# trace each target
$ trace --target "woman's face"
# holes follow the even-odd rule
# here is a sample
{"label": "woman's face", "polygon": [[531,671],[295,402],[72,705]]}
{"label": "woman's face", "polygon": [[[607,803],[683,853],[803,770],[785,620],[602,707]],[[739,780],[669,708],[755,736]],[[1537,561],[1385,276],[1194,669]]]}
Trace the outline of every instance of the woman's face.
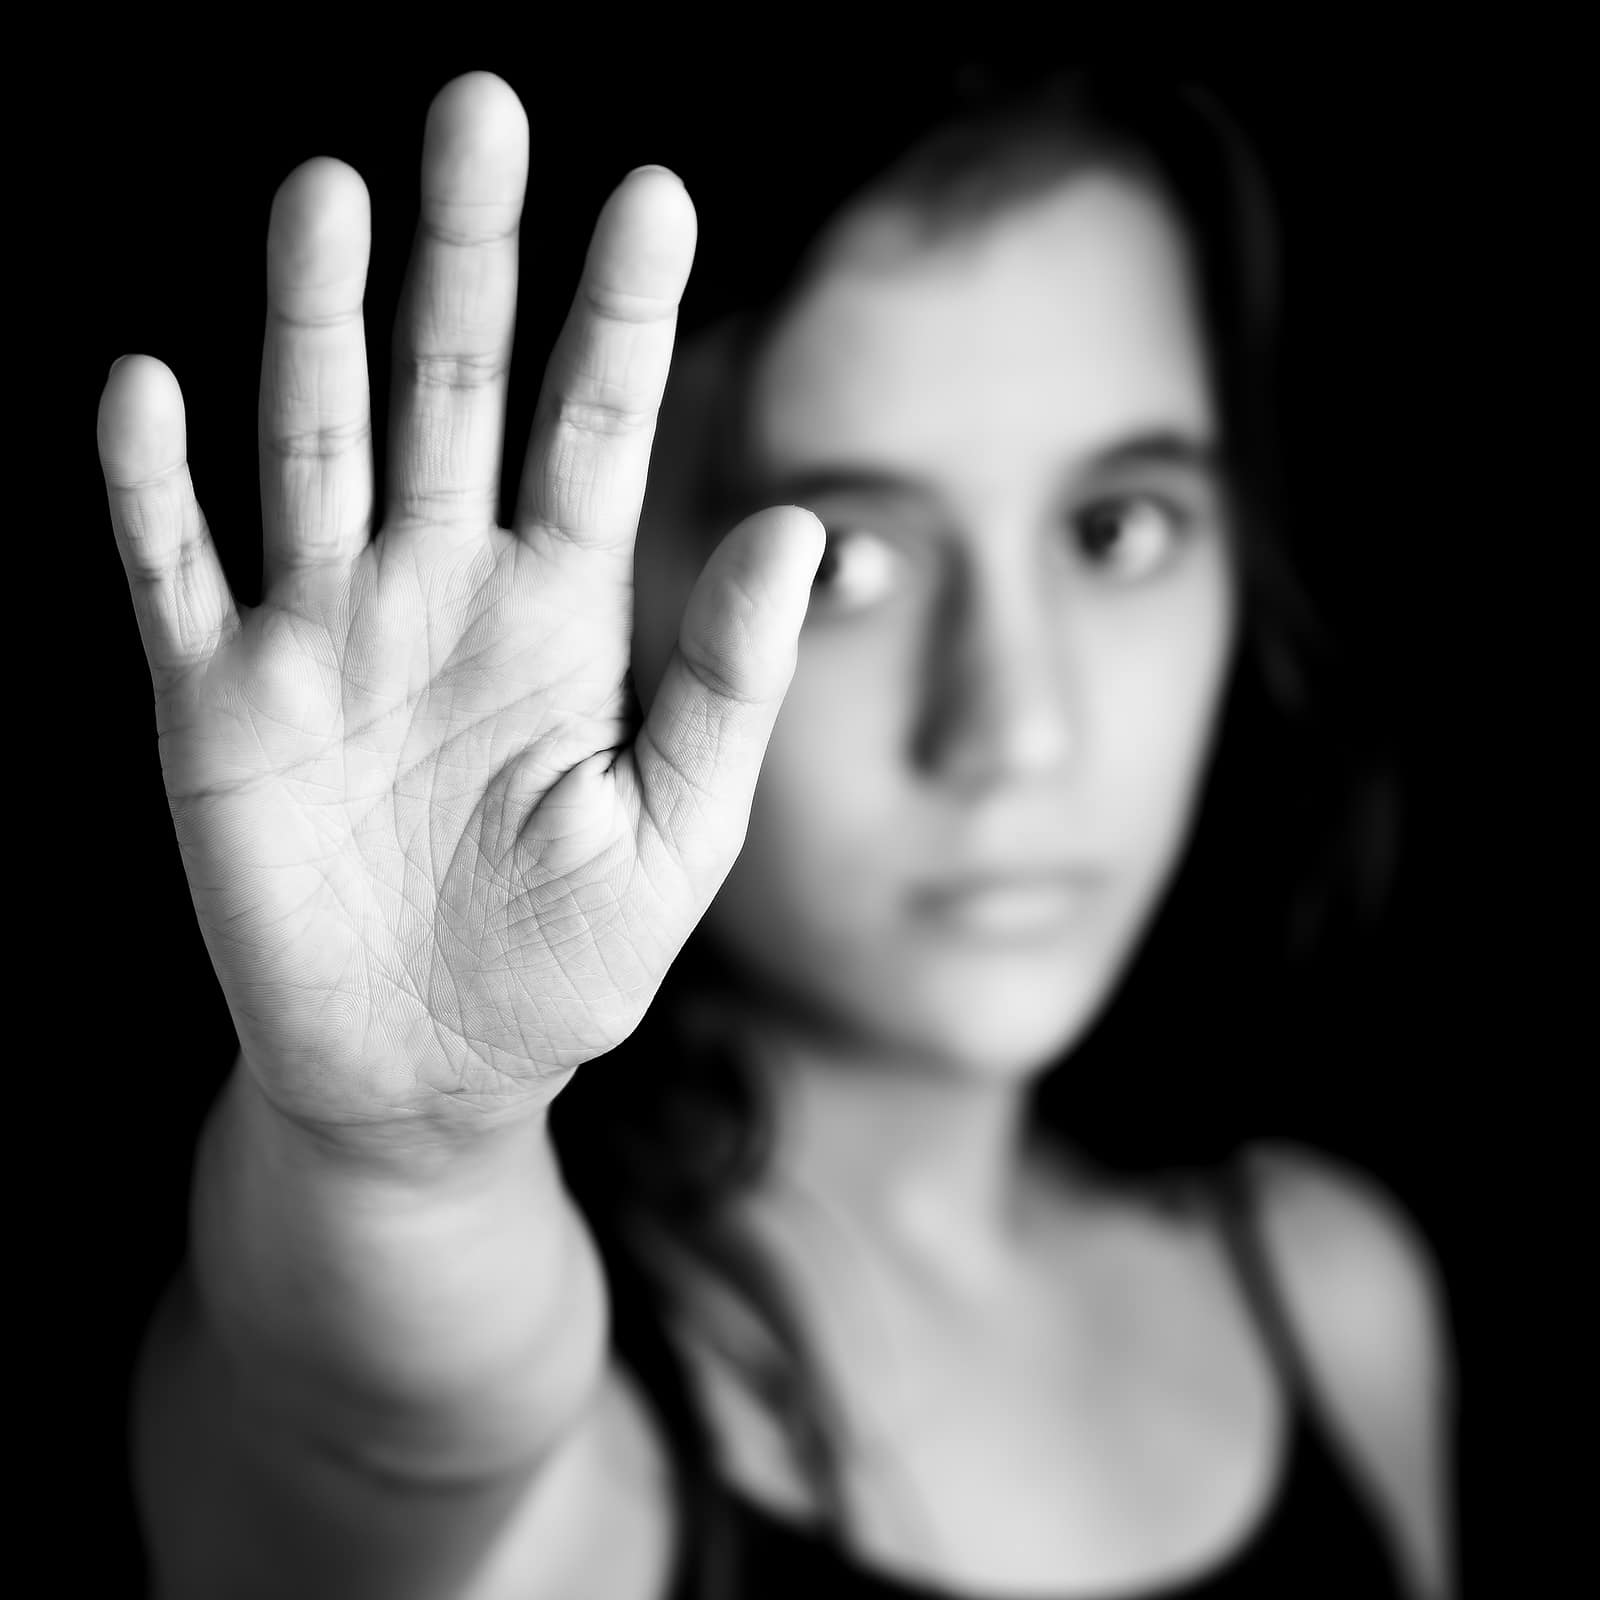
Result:
{"label": "woman's face", "polygon": [[[1131,177],[1091,172],[931,242],[886,203],[875,203],[842,232],[763,346],[753,372],[747,420],[759,500],[810,507],[830,533],[790,689],[764,766],[743,851],[708,917],[708,931],[759,992],[840,1042],[962,1072],[1021,1073],[1044,1065],[1084,1030],[1111,991],[1172,874],[1189,829],[1232,654],[1236,609],[1225,493],[1213,467],[1219,431],[1184,241],[1163,202]],[[653,557],[676,568],[640,584],[640,679],[654,683],[675,635],[678,607],[706,548],[681,535],[661,541]]]}

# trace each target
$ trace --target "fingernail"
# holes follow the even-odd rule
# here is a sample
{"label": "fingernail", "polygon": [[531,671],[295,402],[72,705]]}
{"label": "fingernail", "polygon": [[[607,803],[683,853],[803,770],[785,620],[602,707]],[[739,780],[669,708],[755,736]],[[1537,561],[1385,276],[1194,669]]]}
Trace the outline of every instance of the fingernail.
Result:
{"label": "fingernail", "polygon": [[111,365],[107,375],[108,379],[117,369],[120,366],[130,358],[126,354],[115,359]]}

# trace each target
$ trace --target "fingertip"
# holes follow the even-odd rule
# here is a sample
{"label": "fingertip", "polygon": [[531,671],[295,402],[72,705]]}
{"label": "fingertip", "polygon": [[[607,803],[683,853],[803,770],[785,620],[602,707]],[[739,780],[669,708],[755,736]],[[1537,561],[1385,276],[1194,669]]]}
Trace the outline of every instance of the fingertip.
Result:
{"label": "fingertip", "polygon": [[182,465],[186,457],[186,422],[183,398],[176,376],[164,362],[147,354],[128,354],[113,363],[102,392],[97,417],[97,443],[107,479],[120,484],[140,483]]}
{"label": "fingertip", "polygon": [[805,541],[807,550],[815,550],[815,561],[820,561],[826,541],[826,531],[819,517],[809,509],[798,505],[787,505],[775,509],[785,517],[788,538]]}
{"label": "fingertip", "polygon": [[623,179],[623,183],[668,183],[687,194],[687,188],[682,177],[669,167],[656,163],[646,163],[635,167],[628,172]]}
{"label": "fingertip", "polygon": [[355,168],[337,157],[321,155],[304,160],[286,176],[275,194],[272,207],[272,220],[312,220],[325,216],[337,217],[359,211],[370,214],[370,197],[365,181]]}
{"label": "fingertip", "polygon": [[812,512],[796,506],[775,506],[755,513],[736,525],[718,547],[707,566],[707,605],[725,606],[728,592],[741,594],[769,619],[758,631],[760,638],[792,644],[805,618],[815,575],[823,553],[825,537],[821,524]]}
{"label": "fingertip", "polygon": [[175,375],[165,362],[149,354],[130,353],[119,357],[111,364],[102,393],[101,414],[115,417],[130,411],[146,414],[176,410],[181,415],[183,404],[181,392]]}
{"label": "fingertip", "polygon": [[591,289],[605,295],[617,294],[616,311],[625,317],[654,315],[666,304],[675,305],[683,293],[695,254],[698,224],[694,206],[680,180],[666,168],[641,166],[628,173],[608,197],[596,225],[589,260]]}
{"label": "fingertip", "polygon": [[450,118],[465,112],[479,119],[498,117],[526,128],[528,119],[520,98],[506,79],[491,70],[477,69],[457,75],[439,89],[430,104],[430,114]]}
{"label": "fingertip", "polygon": [[771,552],[768,558],[776,561],[781,581],[810,584],[824,553],[826,536],[823,525],[813,512],[796,504],[769,508],[753,515],[744,524]]}
{"label": "fingertip", "polygon": [[319,156],[303,162],[286,177],[274,196],[268,226],[268,268],[273,277],[298,284],[309,277],[319,287],[358,271],[364,276],[371,236],[371,200],[365,181],[353,167],[335,157]]}
{"label": "fingertip", "polygon": [[525,181],[528,161],[529,125],[526,109],[508,82],[490,71],[474,71],[456,77],[439,90],[430,104],[425,123],[423,180],[425,195],[440,192],[455,200],[500,199],[507,178]]}
{"label": "fingertip", "polygon": [[630,169],[618,186],[618,191],[627,193],[632,205],[649,211],[658,224],[693,230],[697,225],[696,211],[683,179],[671,169],[662,165],[650,163]]}
{"label": "fingertip", "polygon": [[365,193],[365,183],[358,170],[337,156],[319,154],[306,159],[293,168],[280,186],[280,193],[291,186],[309,184],[327,187],[343,185]]}

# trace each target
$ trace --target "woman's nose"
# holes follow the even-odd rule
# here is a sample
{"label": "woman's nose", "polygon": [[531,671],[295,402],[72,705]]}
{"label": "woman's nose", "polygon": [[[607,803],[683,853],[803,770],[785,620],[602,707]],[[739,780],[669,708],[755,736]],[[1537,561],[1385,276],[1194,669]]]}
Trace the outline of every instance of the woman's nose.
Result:
{"label": "woman's nose", "polygon": [[1003,594],[968,580],[949,597],[929,642],[930,660],[918,748],[919,765],[966,789],[978,790],[1055,775],[1070,762],[1081,739],[1066,618],[1045,584],[1018,583]]}

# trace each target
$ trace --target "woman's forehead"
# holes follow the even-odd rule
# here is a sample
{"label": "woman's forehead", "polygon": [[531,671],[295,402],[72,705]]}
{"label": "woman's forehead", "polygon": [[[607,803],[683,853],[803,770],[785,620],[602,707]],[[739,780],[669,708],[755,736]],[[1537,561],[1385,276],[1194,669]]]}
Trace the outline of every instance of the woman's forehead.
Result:
{"label": "woman's forehead", "polygon": [[747,420],[754,463],[762,474],[855,461],[938,474],[983,461],[1004,471],[1026,470],[1035,457],[1059,472],[1063,457],[1098,455],[1124,437],[1162,433],[1210,440],[1215,430],[1201,325],[1185,241],[1171,212],[1151,187],[1119,174],[1088,172],[954,233],[929,234],[901,209],[875,204],[833,235],[827,251],[769,337],[752,372]]}

